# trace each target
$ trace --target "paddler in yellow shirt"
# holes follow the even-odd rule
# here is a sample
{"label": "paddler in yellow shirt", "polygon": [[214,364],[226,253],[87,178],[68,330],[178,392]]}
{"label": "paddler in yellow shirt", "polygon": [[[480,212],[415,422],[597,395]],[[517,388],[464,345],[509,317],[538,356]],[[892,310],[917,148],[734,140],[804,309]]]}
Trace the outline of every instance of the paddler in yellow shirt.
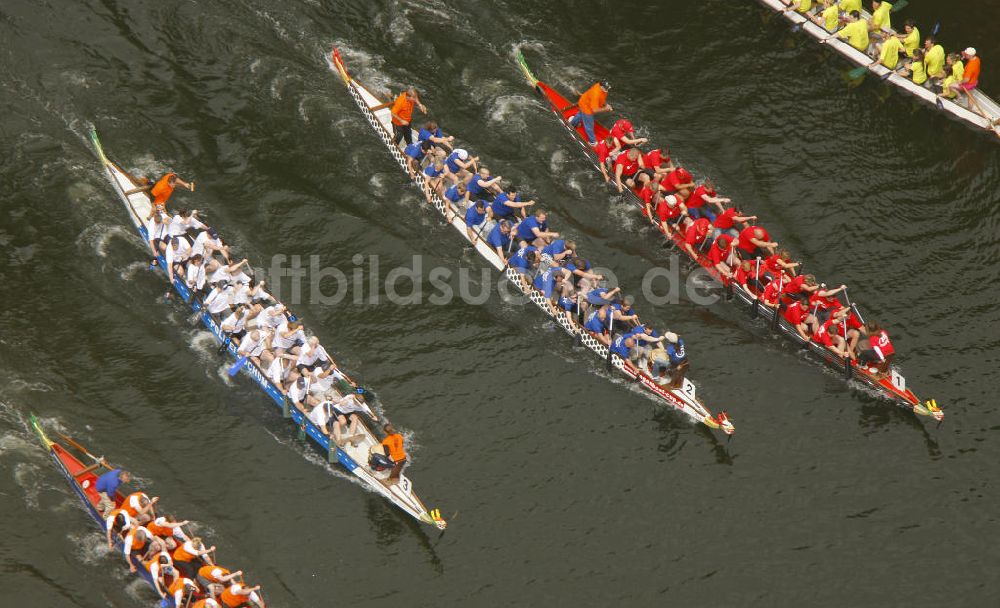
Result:
{"label": "paddler in yellow shirt", "polygon": [[790,2],[787,0],[782,0],[789,6],[782,11],[786,13],[794,10],[804,15],[810,11],[812,7],[812,0],[791,0]]}
{"label": "paddler in yellow shirt", "polygon": [[872,5],[872,16],[870,22],[870,30],[881,38],[883,30],[887,30],[891,29],[891,18],[890,14],[893,7],[891,3],[877,0],[873,0]]}
{"label": "paddler in yellow shirt", "polygon": [[868,24],[860,18],[860,12],[855,10],[850,15],[851,21],[838,32],[827,37],[821,41],[825,42],[836,36],[847,40],[850,45],[861,52],[865,52],[870,44]]}
{"label": "paddler in yellow shirt", "polygon": [[946,55],[943,46],[939,45],[933,36],[928,36],[924,42],[925,57],[924,61],[927,71],[928,76],[935,78],[942,78],[945,76],[944,69]]}
{"label": "paddler in yellow shirt", "polygon": [[839,25],[839,13],[837,7],[832,0],[823,0],[824,10],[819,14],[812,17],[813,21],[824,28],[829,32],[835,32]]}
{"label": "paddler in yellow shirt", "polygon": [[922,85],[927,79],[927,72],[924,63],[924,51],[918,48],[914,53],[912,60],[904,66],[902,73],[904,76],[912,73],[912,79],[915,84]]}
{"label": "paddler in yellow shirt", "polygon": [[862,0],[841,0],[838,5],[840,10],[845,13],[851,13],[855,11],[861,12],[862,6]]}
{"label": "paddler in yellow shirt", "polygon": [[898,64],[901,54],[906,53],[901,41],[896,36],[890,36],[884,42],[879,45],[879,57],[868,66],[873,67],[879,63],[890,70],[895,70]]}
{"label": "paddler in yellow shirt", "polygon": [[906,20],[904,27],[905,34],[900,34],[896,35],[901,39],[903,45],[906,50],[908,56],[912,58],[915,52],[920,46],[920,32],[913,20]]}
{"label": "paddler in yellow shirt", "polygon": [[938,96],[953,100],[956,96],[956,91],[951,87],[956,83],[961,83],[964,75],[964,64],[961,60],[960,55],[951,52],[946,59],[946,71],[948,75],[941,83],[942,90]]}

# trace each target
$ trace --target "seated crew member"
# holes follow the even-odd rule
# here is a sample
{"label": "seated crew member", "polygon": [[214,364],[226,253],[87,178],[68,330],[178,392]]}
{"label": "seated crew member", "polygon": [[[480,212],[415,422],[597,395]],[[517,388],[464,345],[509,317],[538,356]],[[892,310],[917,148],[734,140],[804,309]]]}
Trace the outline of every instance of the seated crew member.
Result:
{"label": "seated crew member", "polygon": [[742,258],[748,260],[758,257],[764,258],[770,255],[777,247],[779,243],[771,241],[768,232],[763,227],[757,226],[748,226],[741,231],[738,238],[738,245],[740,252]]}
{"label": "seated crew member", "polygon": [[454,219],[455,213],[455,208],[464,212],[469,202],[469,195],[464,183],[458,183],[448,188],[444,191],[443,198],[446,204],[446,209],[445,211],[446,219],[449,223]]}
{"label": "seated crew member", "polygon": [[160,213],[152,213],[147,229],[149,238],[148,243],[154,258],[150,266],[154,266],[156,262],[155,258],[165,252],[167,243],[169,240],[169,235],[168,231],[169,225],[164,214]]}
{"label": "seated crew member", "polygon": [[916,25],[915,21],[911,20],[907,20],[903,28],[903,32],[896,35],[901,41],[908,57],[913,58],[916,52],[921,46],[921,41],[920,32]]}
{"label": "seated crew member", "polygon": [[207,282],[205,267],[201,254],[195,254],[190,259],[187,266],[185,274],[185,284],[193,296],[203,295]]}
{"label": "seated crew member", "polygon": [[271,341],[274,356],[278,356],[286,352],[295,355],[299,352],[298,345],[306,342],[306,337],[302,328],[302,324],[297,320],[283,319],[282,323],[277,327]]}
{"label": "seated crew member", "polygon": [[172,553],[173,563],[183,576],[191,578],[195,577],[203,562],[211,565],[214,562],[209,558],[209,554],[215,551],[215,546],[206,549],[200,537],[194,537],[178,545],[178,546]]}
{"label": "seated crew member", "polygon": [[781,0],[788,6],[782,11],[785,13],[796,11],[806,16],[812,7],[812,0]]}
{"label": "seated crew member", "polygon": [[834,33],[839,26],[839,11],[833,0],[822,0],[823,10],[811,17],[812,21],[824,28],[827,32]]}
{"label": "seated crew member", "polygon": [[499,192],[494,198],[489,208],[489,216],[493,219],[505,218],[510,219],[514,218],[519,214],[521,218],[527,217],[525,208],[535,204],[535,200],[522,201],[519,194],[513,186],[509,186],[507,190]]}
{"label": "seated crew member", "polygon": [[524,275],[538,262],[538,249],[528,244],[528,242],[523,239],[519,241],[518,248],[511,256],[508,261],[508,265]]}
{"label": "seated crew member", "polygon": [[731,280],[735,268],[739,265],[740,259],[736,251],[737,247],[737,243],[736,239],[726,234],[722,234],[717,237],[707,252],[707,257],[717,271],[724,277]]}
{"label": "seated crew member", "polygon": [[231,572],[227,569],[217,565],[207,564],[198,568],[197,577],[197,581],[208,593],[213,598],[218,597],[222,592],[234,579],[241,578],[243,573],[241,570]]}
{"label": "seated crew member", "polygon": [[928,36],[924,41],[924,49],[925,51],[924,60],[927,76],[937,79],[945,77],[945,64],[946,54],[943,48],[936,40],[933,36]]}
{"label": "seated crew member", "polygon": [[862,9],[862,0],[839,0],[838,7],[841,12],[847,13],[851,13],[852,11],[856,11],[860,12]]}
{"label": "seated crew member", "polygon": [[106,538],[107,544],[109,550],[113,549],[115,544],[119,540],[123,540],[125,534],[133,525],[133,521],[127,512],[122,509],[113,508],[105,517]]}
{"label": "seated crew member", "polygon": [[485,202],[481,199],[476,201],[474,205],[469,207],[465,214],[464,218],[468,237],[471,242],[475,242],[480,232],[486,228],[487,216]]}
{"label": "seated crew member", "polygon": [[144,525],[155,517],[155,506],[160,497],[155,497],[151,500],[144,492],[133,492],[124,499],[120,506],[123,510],[127,511],[132,519],[140,525]]}
{"label": "seated crew member", "polygon": [[151,580],[153,581],[154,589],[163,600],[168,597],[168,590],[170,586],[180,575],[173,566],[169,553],[165,552],[160,552],[146,561],[144,565],[149,572]]}
{"label": "seated crew member", "polygon": [[162,551],[163,547],[161,543],[148,529],[141,525],[134,525],[127,533],[124,539],[122,552],[129,565],[130,572],[135,573],[137,570],[135,563],[145,561],[149,555]]}
{"label": "seated crew member", "polygon": [[211,260],[216,252],[223,257],[227,264],[231,263],[230,254],[230,248],[224,245],[216,229],[209,227],[199,232],[195,238],[192,247],[192,255],[200,255],[207,260]]}
{"label": "seated crew member", "polygon": [[609,134],[606,138],[602,140],[595,146],[594,150],[597,156],[597,163],[600,169],[606,183],[611,179],[608,170],[610,163],[609,161],[613,161],[622,150],[618,147],[618,142],[612,138]]}
{"label": "seated crew member", "polygon": [[460,148],[456,148],[445,158],[445,175],[450,178],[455,185],[464,182],[464,178],[471,170],[475,171],[479,157],[470,157],[469,153],[464,149]]}
{"label": "seated crew member", "polygon": [[814,314],[820,323],[824,322],[828,319],[832,312],[842,308],[840,301],[834,296],[846,289],[846,285],[842,285],[835,289],[829,289],[823,284],[809,296],[809,303],[812,308]]}
{"label": "seated crew member", "polygon": [[887,374],[894,355],[894,349],[886,331],[876,323],[870,322],[864,325],[862,332],[866,335],[858,343],[858,358],[861,363],[867,366],[872,365],[876,366],[877,373],[883,376]]}
{"label": "seated crew member", "polygon": [[218,598],[226,608],[242,608],[250,605],[251,600],[262,608],[266,607],[261,597],[255,592],[260,589],[260,585],[248,587],[241,583],[233,582],[224,589]]}
{"label": "seated crew member", "polygon": [[180,210],[170,218],[168,225],[168,234],[172,237],[186,237],[190,232],[194,232],[208,228],[198,218],[198,210]]}
{"label": "seated crew member", "polygon": [[635,186],[635,177],[639,170],[645,168],[641,152],[636,148],[631,148],[618,156],[614,163],[615,183],[620,193],[624,193],[624,186],[631,188]]}
{"label": "seated crew member", "polygon": [[472,198],[485,198],[490,197],[500,192],[500,186],[501,176],[492,177],[488,168],[484,167],[480,167],[478,171],[467,184],[467,190]]}
{"label": "seated crew member", "polygon": [[678,167],[667,174],[661,182],[661,187],[669,194],[675,194],[685,200],[691,193],[695,186],[692,175],[684,167]]}
{"label": "seated crew member", "polygon": [[869,21],[869,29],[873,36],[877,38],[883,38],[883,32],[891,31],[891,12],[893,5],[882,0],[873,0],[871,4],[872,8],[871,17]]}
{"label": "seated crew member", "polygon": [[418,170],[420,169],[422,163],[428,152],[433,146],[432,142],[426,141],[407,144],[403,150],[403,154],[406,159],[406,168],[410,179],[414,179]]}
{"label": "seated crew member", "polygon": [[667,343],[666,350],[669,361],[668,371],[670,375],[670,386],[675,389],[682,385],[689,364],[683,339],[673,332],[667,332],[663,335]]}
{"label": "seated crew member", "polygon": [[620,119],[613,124],[610,132],[610,136],[615,143],[615,147],[622,149],[626,149],[632,147],[637,147],[648,142],[647,138],[635,137],[635,130],[631,122],[626,119]]}
{"label": "seated crew member", "polygon": [[706,207],[706,203],[714,205],[720,212],[724,211],[724,203],[730,203],[731,199],[724,197],[718,197],[712,180],[706,179],[701,185],[697,186],[690,196],[686,199],[685,204],[689,211],[690,216],[694,219],[701,217],[705,217],[711,222],[715,222],[717,214]]}
{"label": "seated crew member", "polygon": [[124,470],[116,468],[109,471],[103,474],[98,477],[94,487],[99,496],[99,501],[97,505],[97,509],[105,518],[116,506],[116,496],[120,484],[129,482],[131,478],[129,473]]}
{"label": "seated crew member", "polygon": [[693,259],[698,259],[705,244],[708,242],[707,237],[710,227],[710,221],[703,217],[696,220],[688,226],[685,232],[684,248]]}
{"label": "seated crew member", "polygon": [[454,136],[446,136],[435,121],[429,121],[418,131],[418,142],[429,141],[436,146],[443,149],[451,149]]}
{"label": "seated crew member", "polygon": [[591,332],[598,341],[606,346],[610,346],[609,327],[612,310],[608,304],[593,307],[593,303],[591,303],[592,309],[586,317],[584,324],[584,328]]}
{"label": "seated crew member", "polygon": [[795,270],[801,265],[797,262],[792,262],[790,254],[786,249],[782,249],[764,259],[763,264],[765,270],[765,274],[771,277],[777,277],[782,273],[786,274],[790,277],[795,275]]}
{"label": "seated crew member", "polygon": [[864,53],[870,44],[869,30],[868,23],[862,19],[859,10],[851,10],[846,24],[839,31],[820,40],[821,44],[827,42],[834,37],[838,37],[844,39],[854,48]]}
{"label": "seated crew member", "polygon": [[824,322],[820,325],[813,334],[811,340],[828,348],[842,358],[848,358],[850,355],[847,339],[842,335],[836,333],[840,323],[851,313],[848,308],[842,308],[837,310]]}
{"label": "seated crew member", "polygon": [[[327,417],[334,419],[333,434],[336,443],[342,447],[345,443],[359,441],[362,436],[358,434],[358,426],[361,422],[358,413],[363,413],[376,423],[380,420],[378,416],[371,410],[366,401],[364,392],[360,389],[345,395],[335,402],[331,402],[332,410],[332,416]],[[342,432],[346,429],[349,434],[345,437]]]}
{"label": "seated crew member", "polygon": [[201,590],[196,582],[189,578],[183,576],[179,576],[168,586],[167,591],[175,606],[180,607],[191,603],[192,598]]}
{"label": "seated crew member", "polygon": [[183,542],[188,538],[181,527],[190,523],[186,520],[178,523],[171,515],[165,515],[154,518],[150,523],[146,524],[146,528],[152,533],[163,541],[165,550],[171,551],[176,548],[178,541]]}
{"label": "seated crew member", "polygon": [[912,80],[915,84],[922,85],[926,82],[928,78],[924,60],[924,52],[921,48],[914,51],[912,59],[901,68],[900,73],[904,76],[910,75]]}
{"label": "seated crew member", "polygon": [[209,598],[205,598],[195,601],[191,606],[191,608],[225,608],[218,601],[210,597]]}
{"label": "seated crew member", "polygon": [[880,64],[890,70],[895,70],[899,64],[900,59],[906,52],[901,40],[895,36],[888,36],[886,40],[877,46],[878,52],[878,57],[869,64],[869,68],[874,66]]}
{"label": "seated crew member", "polygon": [[511,226],[509,221],[505,219],[501,219],[493,228],[487,238],[487,243],[494,248],[500,258],[506,260],[512,242],[511,233]]}
{"label": "seated crew member", "polygon": [[[733,238],[737,238],[741,230],[747,226],[750,221],[758,219],[756,215],[744,215],[742,211],[734,206],[723,210],[718,215],[713,223],[713,236],[717,236],[721,234],[727,234]],[[738,229],[736,227],[736,222],[742,226]]]}
{"label": "seated crew member", "polygon": [[684,205],[677,196],[670,194],[661,197],[658,192],[654,197],[656,217],[659,219],[658,225],[663,232],[669,234],[675,226],[679,223],[683,226],[689,221],[686,207]]}
{"label": "seated crew member", "polygon": [[[965,98],[969,108],[981,115],[987,116],[973,94],[978,85],[978,81],[981,69],[981,60],[977,55],[976,49],[972,47],[967,47],[962,54],[967,63],[963,66],[962,76],[960,81],[950,86],[951,90],[962,94]],[[994,120],[992,124],[996,125],[998,121]]]}
{"label": "seated crew member", "polygon": [[804,340],[810,340],[810,331],[806,321],[809,315],[801,300],[796,299],[785,305],[781,314],[787,322],[795,328],[800,337]]}
{"label": "seated crew member", "polygon": [[533,214],[518,224],[516,230],[517,238],[528,242],[537,248],[542,248],[551,242],[551,240],[559,237],[559,233],[548,230],[546,211],[539,209]]}
{"label": "seated crew member", "polygon": [[596,146],[597,142],[594,129],[596,113],[608,112],[612,111],[611,105],[606,102],[610,84],[605,80],[592,85],[589,89],[579,96],[577,104],[578,112],[567,119],[568,124],[575,128],[582,122],[584,131],[588,144],[592,147]]}
{"label": "seated crew member", "polygon": [[574,255],[576,251],[576,244],[573,240],[555,239],[549,244],[542,248],[542,254],[550,256],[554,261],[559,262]]}
{"label": "seated crew member", "polygon": [[[397,482],[407,461],[407,455],[404,448],[404,439],[402,435],[397,432],[391,424],[387,423],[382,427],[386,435],[379,446],[373,446],[373,450],[372,455],[374,460],[383,466],[388,465],[392,468],[387,482],[391,484]],[[381,448],[384,453],[380,455],[376,448]]]}

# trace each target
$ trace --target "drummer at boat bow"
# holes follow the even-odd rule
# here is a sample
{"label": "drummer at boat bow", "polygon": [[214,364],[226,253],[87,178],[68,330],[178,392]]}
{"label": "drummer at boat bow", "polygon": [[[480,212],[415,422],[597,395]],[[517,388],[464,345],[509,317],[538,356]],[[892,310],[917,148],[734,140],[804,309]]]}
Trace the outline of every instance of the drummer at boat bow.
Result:
{"label": "drummer at boat bow", "polygon": [[595,131],[595,114],[612,111],[611,105],[607,103],[607,95],[610,89],[610,84],[606,81],[601,81],[593,84],[589,89],[580,95],[576,106],[578,111],[568,119],[569,124],[575,127],[582,122],[584,131],[591,146],[597,146]]}
{"label": "drummer at boat bow", "polygon": [[[107,516],[116,505],[116,497],[118,489],[122,483],[127,483],[132,479],[128,472],[121,469],[113,469],[98,477],[94,487],[95,491],[99,494],[100,498],[97,507],[103,516]],[[85,473],[94,470],[98,465],[94,464],[80,473]]]}
{"label": "drummer at boat bow", "polygon": [[407,455],[404,448],[404,438],[391,424],[387,423],[383,427],[386,436],[378,446],[373,446],[371,454],[371,464],[373,468],[378,469],[392,468],[388,480],[392,484],[398,480],[407,461]]}
{"label": "drummer at boat bow", "polygon": [[175,173],[169,171],[153,184],[148,179],[146,185],[138,187],[125,191],[125,195],[127,196],[140,192],[148,192],[150,196],[152,204],[150,215],[145,219],[149,220],[156,211],[164,212],[167,201],[171,198],[176,186],[180,186],[188,190],[193,192],[195,187],[193,182],[187,182],[182,179]]}

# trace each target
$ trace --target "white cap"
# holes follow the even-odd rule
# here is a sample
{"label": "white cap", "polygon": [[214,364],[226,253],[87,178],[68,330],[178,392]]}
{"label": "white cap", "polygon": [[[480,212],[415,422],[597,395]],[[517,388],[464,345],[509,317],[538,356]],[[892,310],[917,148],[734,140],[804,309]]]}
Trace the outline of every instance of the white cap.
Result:
{"label": "white cap", "polygon": [[665,199],[668,205],[672,206],[676,206],[678,204],[678,200],[676,196],[671,194],[666,196]]}
{"label": "white cap", "polygon": [[460,159],[464,161],[468,159],[469,154],[468,153],[465,149],[457,148],[459,149],[455,149],[455,152]]}
{"label": "white cap", "polygon": [[964,54],[968,56],[973,57],[976,55],[976,49],[973,47],[969,47],[964,50]]}
{"label": "white cap", "polygon": [[672,332],[667,332],[663,335],[667,341],[671,343],[677,343],[678,339],[678,337],[676,333]]}

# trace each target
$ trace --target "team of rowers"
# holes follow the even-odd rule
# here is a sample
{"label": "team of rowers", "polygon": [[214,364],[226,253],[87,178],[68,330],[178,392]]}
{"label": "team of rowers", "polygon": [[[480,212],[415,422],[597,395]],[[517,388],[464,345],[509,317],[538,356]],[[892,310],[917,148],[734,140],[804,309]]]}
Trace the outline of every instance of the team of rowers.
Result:
{"label": "team of rowers", "polygon": [[[646,138],[638,137],[630,121],[622,118],[614,124],[605,138],[592,144],[606,182],[613,182],[620,192],[629,189],[643,202],[644,215],[663,232],[676,240],[685,252],[721,277],[724,283],[738,285],[751,299],[778,311],[795,329],[801,338],[823,345],[842,358],[861,361],[874,374],[887,375],[894,351],[885,330],[874,324],[864,324],[855,308],[841,304],[837,294],[847,294],[845,285],[830,290],[825,284],[818,284],[814,276],[801,274],[798,270],[801,264],[792,260],[790,254],[773,241],[765,228],[756,224],[757,217],[746,213],[727,198],[719,196],[710,179],[696,185],[691,174],[659,149],[644,151],[639,147],[648,142]],[[596,139],[594,126],[586,135]],[[597,82],[596,86],[606,93],[606,85]],[[569,120],[573,124],[588,123],[580,120]]]}
{"label": "team of rowers", "polygon": [[132,573],[139,567],[146,569],[160,598],[179,608],[237,608],[254,606],[266,608],[258,587],[245,584],[242,571],[233,572],[219,565],[214,558],[215,547],[205,547],[200,537],[191,537],[183,530],[189,521],[177,521],[173,516],[157,512],[158,497],[150,498],[141,491],[132,492],[119,502],[119,486],[132,480],[128,472],[110,465],[102,460],[76,473],[79,480],[102,466],[107,471],[96,478],[93,488],[98,497],[97,507],[105,521],[107,547],[112,550],[119,545]]}
{"label": "team of rowers", "polygon": [[391,106],[394,140],[405,156],[411,178],[420,174],[424,195],[429,203],[436,194],[446,204],[445,214],[449,223],[457,217],[463,218],[469,240],[485,242],[510,268],[516,270],[526,293],[538,293],[554,314],[564,316],[578,332],[586,332],[621,358],[628,361],[662,387],[675,388],[681,386],[688,364],[684,341],[673,332],[660,333],[642,324],[632,306],[633,299],[622,295],[620,288],[609,289],[602,286],[603,276],[593,271],[591,263],[583,258],[576,244],[550,229],[547,211],[535,209],[536,201],[524,199],[516,187],[503,185],[501,176],[494,174],[465,149],[454,147],[454,137],[446,135],[435,122],[429,121],[412,136],[411,120],[414,105],[421,107],[416,92],[411,88],[399,95]]}
{"label": "team of rowers", "polygon": [[[315,336],[307,335],[302,323],[266,290],[266,280],[256,281],[246,258],[234,261],[229,246],[223,243],[217,231],[200,221],[198,210],[167,213],[165,206],[175,185],[186,185],[170,172],[154,185],[138,188],[128,193],[149,189],[154,201],[147,221],[149,247],[154,256],[164,256],[170,282],[181,281],[201,306],[215,318],[227,340],[237,346],[237,354],[257,366],[290,403],[340,446],[359,445],[371,436],[369,465],[374,472],[390,471],[384,482],[390,485],[397,482],[407,461],[402,435],[386,422],[381,420],[385,437],[380,443],[364,423],[362,415],[375,424],[381,422],[367,402],[366,393],[342,373]],[[157,195],[160,183],[166,186]]]}
{"label": "team of rowers", "polygon": [[835,36],[844,39],[856,49],[869,55],[872,59],[870,66],[881,65],[904,76],[909,76],[914,83],[929,88],[938,93],[939,97],[956,100],[962,95],[969,109],[989,118],[971,93],[977,88],[982,62],[973,47],[966,48],[961,54],[953,53],[947,54],[932,34],[921,41],[921,34],[914,21],[907,20],[901,33],[892,32],[891,25],[892,3],[878,0],[871,1],[872,12],[866,19],[862,12],[862,0],[824,0],[820,3],[812,0],[782,0],[788,7],[785,11],[797,11],[832,33],[825,41]]}

